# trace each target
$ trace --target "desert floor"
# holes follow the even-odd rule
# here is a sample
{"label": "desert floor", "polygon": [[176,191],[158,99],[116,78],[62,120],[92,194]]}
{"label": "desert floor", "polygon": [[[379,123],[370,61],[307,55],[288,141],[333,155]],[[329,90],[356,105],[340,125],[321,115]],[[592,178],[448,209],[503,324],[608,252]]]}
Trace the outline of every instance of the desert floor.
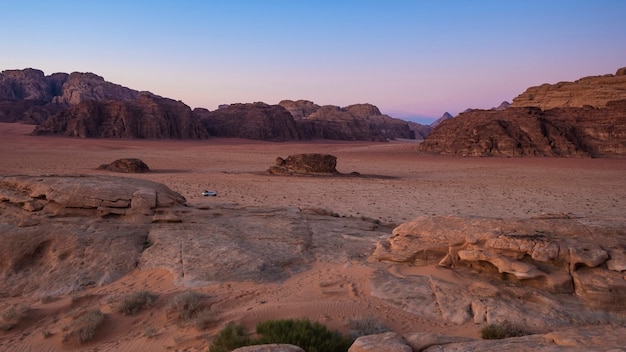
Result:
{"label": "desert floor", "polygon": [[[202,141],[94,140],[28,136],[33,126],[17,124],[0,124],[0,175],[23,174],[112,174],[95,170],[98,166],[120,158],[141,158],[152,170],[151,174],[127,175],[161,182],[185,196],[189,203],[209,202],[262,206],[307,206],[328,208],[342,216],[372,217],[391,227],[421,215],[445,215],[526,218],[543,213],[570,213],[576,216],[601,220],[626,221],[626,159],[532,158],[466,158],[433,156],[417,152],[417,143],[409,141],[393,141],[388,143],[348,142],[275,143],[229,139],[213,139]],[[292,318],[305,317],[326,323],[332,328],[345,329],[345,319],[357,316],[376,316],[396,332],[426,331],[477,337],[479,326],[453,326],[414,319],[402,312],[391,309],[368,295],[368,269],[320,264],[307,272],[295,275],[285,282],[274,285],[259,285],[235,282],[197,289],[221,298],[219,305],[222,312],[220,323],[239,320],[251,329],[257,321],[273,318]],[[198,331],[192,327],[178,327],[164,315],[152,311],[132,317],[108,315],[104,327],[93,343],[85,345],[81,349],[98,351],[207,350],[203,335],[210,335],[218,329]],[[24,297],[17,297],[13,303],[23,301],[37,308],[37,318],[17,333],[0,333],[0,350],[9,346],[14,350],[50,350],[65,349],[57,340],[43,337],[46,327],[57,323],[77,298],[64,297],[46,304]],[[165,297],[186,289],[174,286],[169,272],[156,270],[146,272],[136,271],[110,285],[92,289],[83,296],[87,303],[106,308],[105,297],[145,288]],[[278,158],[298,153],[324,153],[338,156],[337,170],[342,173],[359,172],[361,177],[300,177],[273,176],[265,172]],[[453,275],[435,267],[415,270],[430,270],[431,275]],[[202,197],[201,192],[206,189],[216,191],[218,197]],[[156,327],[155,336],[145,337],[147,327]],[[160,298],[156,305],[166,306]]]}

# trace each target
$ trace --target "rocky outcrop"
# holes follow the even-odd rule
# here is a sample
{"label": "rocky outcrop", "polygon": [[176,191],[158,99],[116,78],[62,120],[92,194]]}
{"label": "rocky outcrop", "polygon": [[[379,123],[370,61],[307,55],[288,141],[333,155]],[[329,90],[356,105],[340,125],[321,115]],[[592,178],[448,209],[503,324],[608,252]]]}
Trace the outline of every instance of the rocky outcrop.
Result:
{"label": "rocky outcrop", "polygon": [[270,105],[263,103],[251,103],[249,104],[232,104],[226,107],[210,112],[204,111],[196,112],[200,118],[205,128],[212,136],[221,137],[229,137],[273,141],[278,141],[299,140],[300,136],[294,120],[290,113],[282,107],[277,105]]}
{"label": "rocky outcrop", "polygon": [[342,108],[335,106],[328,105],[320,107],[309,115],[307,115],[297,121],[302,136],[306,139],[358,140],[373,140],[384,141],[397,138],[414,139],[416,134],[408,127],[408,122],[381,114],[377,107],[370,104],[356,104]]}
{"label": "rocky outcrop", "polygon": [[18,295],[28,292],[38,292],[45,295],[65,294],[91,286],[107,284],[126,274],[135,268],[145,245],[153,218],[161,213],[183,205],[185,198],[161,184],[143,180],[100,176],[45,176],[39,177],[17,176],[0,177],[0,235],[2,243],[0,247],[0,295],[4,297]]}
{"label": "rocky outcrop", "polygon": [[125,158],[116,160],[111,163],[102,165],[98,167],[98,170],[104,170],[116,172],[127,173],[145,173],[150,171],[150,169],[142,160],[134,158]]}
{"label": "rocky outcrop", "polygon": [[298,346],[286,344],[266,344],[264,345],[258,345],[242,347],[233,350],[232,352],[304,352],[304,350]]}
{"label": "rocky outcrop", "polygon": [[433,128],[429,125],[423,125],[415,122],[409,121],[407,122],[409,127],[413,132],[416,140],[423,140],[429,135]]}
{"label": "rocky outcrop", "polygon": [[[401,278],[411,282],[412,294],[424,298],[409,304],[404,301],[402,308],[432,318],[439,316],[450,322],[461,323],[472,321],[478,323],[508,320],[537,328],[585,323],[581,316],[596,311],[610,311],[626,313],[626,302],[622,298],[626,293],[626,283],[623,279],[625,271],[608,269],[607,262],[610,258],[622,258],[626,236],[623,229],[588,224],[563,214],[525,220],[442,217],[421,217],[394,228],[392,237],[379,243],[370,260],[404,266],[422,266],[434,264],[455,272],[461,282],[463,276],[471,283],[466,287],[457,286],[441,276]],[[401,287],[397,277],[382,274],[373,280],[374,295],[393,303],[407,293]],[[560,303],[564,294],[570,295],[565,306]],[[550,305],[550,312],[544,309]]]}
{"label": "rocky outcrop", "polygon": [[626,68],[622,68],[617,71],[615,75],[610,74],[601,76],[593,76],[582,78],[573,82],[561,82],[554,84],[545,84],[529,88],[523,93],[513,99],[511,107],[537,107],[543,110],[565,107],[579,107],[590,106],[598,108],[606,107],[609,102],[613,101],[626,99]]}
{"label": "rocky outcrop", "polygon": [[453,119],[442,122],[418,148],[423,151],[447,155],[474,156],[619,156],[626,155],[626,100],[609,102],[604,108],[596,108],[588,106],[580,108],[557,108],[545,111],[534,107],[516,108],[511,107],[504,110],[474,110],[462,113]]}
{"label": "rocky outcrop", "polygon": [[347,352],[366,352],[370,351],[385,352],[412,352],[413,350],[400,336],[393,332],[389,332],[375,335],[362,336],[356,339]]}
{"label": "rocky outcrop", "polygon": [[298,154],[289,156],[285,159],[278,157],[276,160],[276,165],[271,166],[268,171],[272,174],[279,175],[308,174],[308,175],[331,174],[338,174],[336,167],[337,159],[334,155],[318,154],[313,153],[311,154]]}
{"label": "rocky outcrop", "polygon": [[69,105],[76,105],[86,101],[103,101],[107,100],[128,101],[138,98],[141,92],[115,84],[104,80],[104,78],[92,73],[88,73],[72,72],[67,78],[62,87],[61,94],[56,96],[52,100],[53,103]]}
{"label": "rocky outcrop", "polygon": [[306,100],[299,100],[295,101],[289,100],[283,100],[278,104],[286,109],[296,120],[300,120],[314,113],[321,108],[320,106],[310,101]]}
{"label": "rocky outcrop", "polygon": [[429,125],[433,128],[437,126],[442,122],[450,119],[454,117],[450,114],[451,113],[445,112],[443,115],[432,123]]}
{"label": "rocky outcrop", "polygon": [[114,100],[98,101],[89,99],[60,112],[36,127],[32,135],[59,135],[69,137],[92,138],[132,138],[155,139],[201,139],[208,138],[208,134],[199,121],[195,119],[190,108],[181,102],[153,95],[149,93],[142,93],[137,99],[129,101]]}
{"label": "rocky outcrop", "polygon": [[[184,197],[161,184],[133,178],[106,176],[3,176],[0,182],[0,297],[28,294],[45,296],[70,293],[91,286],[106,285],[134,269],[162,268],[170,271],[178,285],[195,286],[211,283],[234,281],[275,282],[307,269],[314,260],[347,262],[368,256],[376,240],[389,234],[389,230],[365,219],[336,217],[314,209],[299,209],[295,207],[262,208],[212,204],[195,207],[186,203]],[[345,233],[360,240],[355,242],[345,241]]]}

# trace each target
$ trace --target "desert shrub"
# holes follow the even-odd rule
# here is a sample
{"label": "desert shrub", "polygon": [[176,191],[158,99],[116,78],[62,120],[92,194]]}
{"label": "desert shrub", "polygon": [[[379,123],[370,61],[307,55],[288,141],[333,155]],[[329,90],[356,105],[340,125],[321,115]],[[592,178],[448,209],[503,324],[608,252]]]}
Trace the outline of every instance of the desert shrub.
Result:
{"label": "desert shrub", "polygon": [[512,337],[516,337],[523,336],[527,334],[522,328],[513,324],[508,321],[506,321],[499,323],[492,323],[485,326],[481,330],[481,337],[484,339],[502,339]]}
{"label": "desert shrub", "polygon": [[209,352],[228,352],[237,348],[254,344],[250,338],[246,336],[246,332],[242,325],[233,323],[229,323],[223,328],[213,340],[209,348]]}
{"label": "desert shrub", "polygon": [[78,317],[68,329],[68,332],[64,335],[62,339],[64,343],[83,343],[92,339],[97,329],[103,321],[104,315],[100,310],[90,310]]}
{"label": "desert shrub", "polygon": [[176,311],[179,319],[187,321],[194,317],[195,313],[197,312],[200,307],[200,300],[203,296],[199,293],[194,291],[186,291],[175,296],[172,300],[169,305],[170,309]]}
{"label": "desert shrub", "polygon": [[384,325],[381,321],[374,317],[359,317],[354,319],[350,319],[349,322],[348,321],[350,330],[349,335],[354,339],[363,336],[378,334],[391,331],[390,329]]}
{"label": "desert shrub", "polygon": [[156,336],[156,335],[158,331],[154,326],[146,326],[144,329],[144,336],[148,338],[152,338],[152,337]]}
{"label": "desert shrub", "polygon": [[30,307],[26,305],[20,304],[21,305],[14,306],[2,313],[0,317],[0,329],[7,331],[12,329],[16,327],[30,309]]}
{"label": "desert shrub", "polygon": [[201,330],[205,329],[217,321],[217,314],[216,309],[212,308],[206,308],[198,311],[194,314],[193,321],[194,326],[198,329]]}
{"label": "desert shrub", "polygon": [[126,315],[130,315],[135,314],[141,310],[148,307],[156,300],[157,296],[148,291],[139,291],[122,296],[118,302],[114,304],[114,310],[118,312]]}
{"label": "desert shrub", "polygon": [[225,326],[213,340],[209,348],[210,352],[226,352],[244,346],[267,344],[290,344],[298,346],[308,352],[347,352],[353,341],[351,338],[347,337],[336,331],[330,331],[323,325],[317,322],[313,323],[304,319],[302,320],[271,320],[258,323],[256,329],[258,338],[254,339],[247,337],[245,330],[240,324],[231,323]]}
{"label": "desert shrub", "polygon": [[260,336],[256,344],[279,343],[296,345],[309,352],[346,352],[352,343],[352,339],[349,338],[336,331],[330,331],[322,324],[303,319],[301,320],[273,320],[262,322],[257,325],[256,332]]}

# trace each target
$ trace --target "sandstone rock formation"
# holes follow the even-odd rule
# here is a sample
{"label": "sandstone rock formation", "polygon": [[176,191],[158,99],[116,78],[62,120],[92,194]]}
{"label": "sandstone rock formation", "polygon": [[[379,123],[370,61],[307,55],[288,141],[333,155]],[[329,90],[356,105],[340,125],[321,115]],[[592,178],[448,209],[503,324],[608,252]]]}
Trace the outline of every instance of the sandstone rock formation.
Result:
{"label": "sandstone rock formation", "polygon": [[[453,271],[460,281],[467,279],[468,286],[460,286],[440,277],[408,277],[381,273],[373,281],[373,294],[403,309],[431,318],[441,317],[449,322],[460,323],[472,321],[476,323],[510,321],[540,330],[552,327],[586,324],[582,316],[594,315],[607,322],[613,321],[612,314],[623,315],[626,311],[624,271],[608,269],[607,260],[622,260],[625,250],[626,234],[622,228],[591,223],[561,215],[557,216],[524,220],[441,217],[421,217],[398,226],[388,240],[380,242],[370,260],[378,262],[393,263],[398,266],[420,266],[436,264]],[[408,303],[404,298],[408,295],[421,297]],[[615,265],[613,269],[622,269],[622,265]]]}
{"label": "sandstone rock formation", "polygon": [[478,340],[416,332],[401,336],[391,333],[360,338],[350,350],[476,351],[493,350],[552,351],[593,349],[601,340],[603,351],[623,347],[626,283],[626,235],[622,223],[581,219],[565,214],[545,215],[523,220],[426,216],[404,223],[393,230],[363,218],[333,216],[331,210],[288,207],[248,207],[231,204],[191,205],[179,194],[159,183],[131,178],[107,176],[0,176],[0,296],[4,298],[23,295],[35,298],[79,292],[87,287],[105,285],[136,269],[162,268],[172,272],[175,284],[188,287],[235,282],[276,283],[311,268],[316,262],[357,266],[372,273],[367,291],[351,288],[355,302],[368,296],[364,301],[387,305],[418,319],[444,325],[465,324],[482,324],[507,320],[525,327],[534,335],[495,341]]}
{"label": "sandstone rock formation", "polygon": [[343,108],[331,105],[321,106],[306,100],[293,101],[289,100],[283,100],[279,104],[287,109],[295,117],[302,139],[363,140],[385,140],[399,138],[414,139],[415,135],[406,121],[383,115],[376,106],[369,104],[354,104]]}
{"label": "sandstone rock formation", "polygon": [[76,105],[86,101],[103,101],[107,100],[128,101],[138,98],[141,92],[115,84],[104,80],[104,78],[92,73],[86,73],[74,72],[68,75],[66,80],[63,84],[61,94],[55,95],[52,101],[53,103],[69,105]]}
{"label": "sandstone rock formation", "polygon": [[136,99],[128,101],[116,100],[107,100],[103,101],[91,100],[84,101],[65,110],[48,119],[34,129],[33,135],[58,135],[70,137],[91,138],[134,138],[157,139],[201,139],[208,138],[208,134],[199,121],[194,117],[190,108],[181,102],[161,97],[148,93],[142,93]]}
{"label": "sandstone rock formation", "polygon": [[600,108],[607,106],[608,102],[626,99],[626,68],[622,68],[617,70],[615,75],[610,74],[599,76],[584,77],[573,82],[561,82],[554,84],[544,84],[540,86],[530,87],[523,93],[513,99],[511,107],[536,107],[546,110],[554,108],[567,107],[579,107],[590,106]]}
{"label": "sandstone rock formation", "polygon": [[258,345],[242,347],[233,350],[232,352],[304,352],[304,350],[297,346],[286,344],[266,344],[264,345]]}
{"label": "sandstone rock formation", "polygon": [[[163,268],[173,273],[177,284],[190,286],[229,281],[277,282],[308,268],[314,260],[350,261],[368,256],[378,238],[390,234],[388,229],[364,219],[334,217],[316,209],[280,208],[252,208],[233,205],[189,206],[181,195],[158,183],[131,178],[107,176],[0,176],[0,238],[3,244],[0,248],[0,293],[3,297],[27,294],[44,296],[70,293],[87,287],[107,284],[135,269]],[[359,241],[348,243],[343,239],[346,231]]]}
{"label": "sandstone rock formation", "polygon": [[100,170],[106,170],[115,172],[130,173],[142,173],[149,172],[150,169],[142,160],[134,158],[125,158],[116,160],[111,163],[102,165],[97,168]]}
{"label": "sandstone rock formation", "polygon": [[185,199],[162,184],[141,180],[99,176],[46,176],[40,177],[18,176],[0,177],[0,223],[2,243],[0,247],[0,293],[4,297],[34,292],[44,295],[67,294],[90,286],[107,284],[124,275],[135,268],[146,243],[153,217],[166,210],[184,205]]}
{"label": "sandstone rock formation", "polygon": [[277,104],[287,109],[296,120],[300,120],[312,114],[322,107],[310,101],[306,100],[299,100],[295,101],[289,100],[284,100]]}
{"label": "sandstone rock formation", "polygon": [[258,102],[249,104],[232,104],[226,107],[210,112],[204,111],[196,111],[206,129],[210,135],[218,137],[229,137],[273,141],[278,141],[299,140],[300,136],[294,120],[290,113],[279,105],[270,105]]}
{"label": "sandstone rock formation", "polygon": [[545,111],[533,107],[517,108],[511,107],[502,111],[494,110],[472,110],[440,124],[418,148],[423,151],[447,155],[473,156],[626,156],[626,100],[608,102],[604,108],[596,108],[588,106],[581,108],[556,108]]}
{"label": "sandstone rock formation", "polygon": [[306,174],[312,175],[319,174],[338,174],[336,167],[337,159],[334,155],[317,154],[313,153],[311,154],[298,154],[289,156],[285,159],[278,157],[276,160],[276,165],[271,166],[268,171],[272,174],[279,175]]}

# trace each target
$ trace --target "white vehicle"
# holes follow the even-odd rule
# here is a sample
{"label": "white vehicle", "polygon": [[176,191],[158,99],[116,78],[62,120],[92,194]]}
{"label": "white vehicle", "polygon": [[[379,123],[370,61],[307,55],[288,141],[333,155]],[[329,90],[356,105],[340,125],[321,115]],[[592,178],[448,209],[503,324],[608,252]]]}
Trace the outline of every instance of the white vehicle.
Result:
{"label": "white vehicle", "polygon": [[217,196],[217,193],[213,191],[207,190],[206,190],[202,192],[202,195],[206,197],[207,196]]}

